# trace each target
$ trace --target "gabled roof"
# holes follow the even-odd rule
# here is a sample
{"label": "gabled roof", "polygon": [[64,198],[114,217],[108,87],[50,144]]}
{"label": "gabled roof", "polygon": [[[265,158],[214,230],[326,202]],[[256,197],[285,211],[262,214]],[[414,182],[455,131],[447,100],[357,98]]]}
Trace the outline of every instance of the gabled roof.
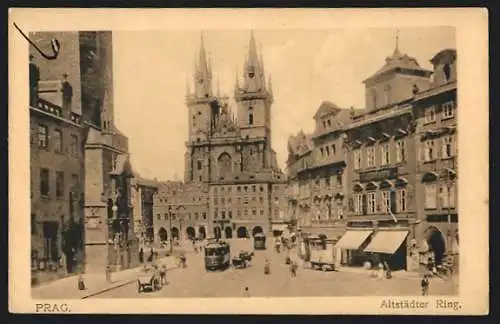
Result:
{"label": "gabled roof", "polygon": [[320,106],[313,117],[315,119],[329,114],[333,114],[337,112],[340,108],[335,104],[329,101],[324,101]]}

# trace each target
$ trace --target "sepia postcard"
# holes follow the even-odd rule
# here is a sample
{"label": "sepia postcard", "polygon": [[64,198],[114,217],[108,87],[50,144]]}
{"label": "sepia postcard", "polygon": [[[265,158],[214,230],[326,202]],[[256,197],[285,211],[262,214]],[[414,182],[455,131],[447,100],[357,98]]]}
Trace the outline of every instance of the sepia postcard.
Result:
{"label": "sepia postcard", "polygon": [[257,314],[356,314],[483,315],[489,313],[488,174],[488,11],[480,8],[442,9],[23,9],[10,9],[9,22],[9,211],[9,310],[14,313]]}

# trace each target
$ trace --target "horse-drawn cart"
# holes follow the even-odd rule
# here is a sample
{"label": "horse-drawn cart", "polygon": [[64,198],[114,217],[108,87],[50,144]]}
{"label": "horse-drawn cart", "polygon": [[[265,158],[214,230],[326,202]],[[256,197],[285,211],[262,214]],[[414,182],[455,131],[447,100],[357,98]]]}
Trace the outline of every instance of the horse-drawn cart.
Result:
{"label": "horse-drawn cart", "polygon": [[145,290],[149,290],[153,292],[158,291],[161,287],[160,280],[159,276],[156,271],[152,270],[147,270],[140,272],[137,277],[138,293],[144,292]]}
{"label": "horse-drawn cart", "polygon": [[233,257],[232,262],[233,267],[236,268],[245,268],[247,267],[249,262],[252,260],[253,254],[254,253],[250,253],[243,251],[241,251],[237,256]]}

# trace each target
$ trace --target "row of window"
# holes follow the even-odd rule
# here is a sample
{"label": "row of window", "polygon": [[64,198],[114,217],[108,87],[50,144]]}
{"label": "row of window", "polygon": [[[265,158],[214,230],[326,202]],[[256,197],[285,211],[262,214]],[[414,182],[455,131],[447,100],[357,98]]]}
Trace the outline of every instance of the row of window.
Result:
{"label": "row of window", "polygon": [[[265,213],[264,209],[262,209],[252,208],[251,210],[247,209],[243,209],[243,215],[246,219],[250,214],[252,217],[256,217],[258,215],[262,217],[264,217]],[[214,210],[214,216],[213,214],[214,219],[218,219],[219,217],[222,219],[227,219],[225,218],[232,219],[233,217],[233,212],[231,211],[223,211],[225,210],[220,211],[217,209]],[[281,217],[280,216],[280,209],[275,207],[274,212],[274,216],[277,218]],[[242,216],[242,212],[239,208],[238,210],[237,208],[236,213],[237,218],[240,218]]]}
{"label": "row of window", "polygon": [[[64,148],[65,141],[64,136],[62,130],[58,129],[54,129],[51,137],[49,134],[49,129],[47,125],[39,124],[37,127],[37,131],[36,136],[32,137],[32,139],[36,138],[38,147],[44,149],[49,149],[49,140],[53,141],[53,145],[55,152],[60,153],[64,152]],[[71,156],[76,157],[78,156],[78,136],[74,134],[70,134],[70,152]]]}
{"label": "row of window", "polygon": [[320,157],[323,158],[328,157],[331,155],[335,155],[336,153],[336,145],[334,144],[330,145],[327,145],[320,147],[319,151],[320,153]]}
{"label": "row of window", "polygon": [[[191,213],[187,213],[186,215],[186,219],[191,220],[193,216],[194,221],[195,220],[199,220],[200,218],[206,220],[207,218],[207,214],[206,212],[202,212],[200,213],[196,212],[191,215]],[[163,219],[165,220],[169,220],[169,217],[170,213],[164,213],[163,215]],[[175,213],[172,213],[171,216],[171,220],[176,220],[177,216]],[[157,220],[162,220],[162,216],[159,212],[157,215]]]}
{"label": "row of window", "polygon": [[377,192],[359,193],[353,195],[354,205],[354,213],[357,215],[376,214],[383,213],[399,213],[407,211],[407,191],[404,189],[398,189],[395,191],[386,190]]}
{"label": "row of window", "polygon": [[[51,192],[51,181],[50,170],[46,168],[40,168],[40,194],[44,197],[49,197]],[[66,186],[65,188],[65,176],[64,172],[60,171],[55,171],[55,197],[60,199],[64,198]],[[79,181],[79,177],[76,173],[71,176],[71,189],[78,192]]]}
{"label": "row of window", "polygon": [[[364,167],[376,167],[376,149],[375,145],[365,147],[364,149],[357,149],[353,151],[354,165],[354,170],[360,169]],[[388,165],[392,163],[391,148],[391,142],[384,142],[379,144],[380,160],[380,166]],[[405,161],[407,157],[406,143],[406,139],[400,139],[395,141],[395,150],[396,154],[395,158],[395,162],[398,163]],[[363,150],[365,154],[365,163],[363,166]]]}
{"label": "row of window", "polygon": [[319,221],[326,220],[324,221],[333,220],[342,220],[344,217],[343,208],[338,208],[334,209],[336,205],[332,204],[331,205],[327,207],[326,212],[320,212],[318,211],[312,214],[312,220],[315,221]]}
{"label": "row of window", "polygon": [[[442,119],[448,119],[454,117],[455,113],[455,108],[454,103],[452,100],[441,105],[442,111],[443,116]],[[430,106],[425,109],[424,118],[424,123],[426,124],[436,122],[436,106]]]}
{"label": "row of window", "polygon": [[437,209],[438,207],[443,208],[455,208],[455,188],[456,184],[454,183],[439,183],[441,184],[433,183],[429,183],[425,184],[424,189],[424,193],[425,197],[424,206],[425,209]]}
{"label": "row of window", "polygon": [[[317,188],[322,189],[326,189],[331,188],[334,186],[341,186],[343,182],[342,181],[342,175],[340,174],[335,174],[337,175],[333,175],[322,178],[317,177],[314,181],[314,186]],[[298,187],[298,191],[300,196],[306,196],[311,194],[311,191],[313,187],[311,183],[301,183]]]}
{"label": "row of window", "polygon": [[[218,205],[219,203],[223,205],[227,203],[227,204],[231,204],[232,202],[232,198],[230,197],[229,196],[226,200],[224,197],[218,198],[216,197],[213,199],[214,205]],[[244,204],[248,204],[250,200],[250,197],[246,196],[242,199],[241,197],[237,197],[237,202],[239,205],[243,201]],[[257,202],[257,197],[252,195],[251,200],[253,203]],[[259,197],[259,203],[262,204],[264,203],[264,197]],[[277,203],[279,202],[279,197],[275,196],[274,198],[274,202]]]}
{"label": "row of window", "polygon": [[419,158],[424,161],[431,161],[435,160],[439,158],[444,159],[450,158],[456,155],[455,150],[455,140],[453,135],[448,135],[438,139],[430,139],[423,142],[423,156],[419,153]]}
{"label": "row of window", "polygon": [[[220,193],[221,196],[228,195],[232,194],[233,187],[232,186],[228,186],[226,187],[214,187],[213,190],[214,195],[218,195]],[[249,186],[245,185],[246,186],[236,186],[236,192],[241,193],[242,191],[245,193],[249,192],[249,191],[253,192],[257,192],[257,187],[258,186],[254,185]],[[259,192],[264,192],[265,190],[264,186],[260,185],[258,188]]]}

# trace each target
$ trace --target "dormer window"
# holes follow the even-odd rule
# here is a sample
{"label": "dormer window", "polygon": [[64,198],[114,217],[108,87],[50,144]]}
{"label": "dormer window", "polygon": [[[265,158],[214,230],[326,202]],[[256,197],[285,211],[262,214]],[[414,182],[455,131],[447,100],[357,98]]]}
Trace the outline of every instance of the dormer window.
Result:
{"label": "dormer window", "polygon": [[451,68],[450,70],[450,65],[448,64],[444,64],[443,66],[443,70],[445,78],[445,81],[448,82],[450,78]]}

